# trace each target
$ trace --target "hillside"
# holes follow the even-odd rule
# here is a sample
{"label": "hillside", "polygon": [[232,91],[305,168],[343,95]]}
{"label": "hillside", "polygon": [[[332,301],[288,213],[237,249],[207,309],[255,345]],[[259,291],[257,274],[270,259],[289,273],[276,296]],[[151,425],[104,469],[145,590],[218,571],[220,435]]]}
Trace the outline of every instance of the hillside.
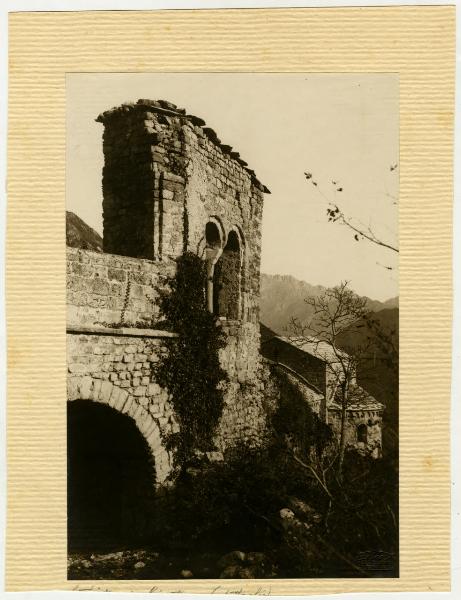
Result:
{"label": "hillside", "polygon": [[[310,296],[319,296],[325,291],[325,287],[317,285],[312,285],[288,275],[275,275],[261,274],[261,286],[260,319],[266,326],[280,334],[284,334],[290,323],[290,319],[294,317],[307,324],[312,318],[312,308],[304,300]],[[398,297],[382,302],[367,298],[367,306],[370,311],[376,312],[386,309],[398,308]]]}
{"label": "hillside", "polygon": [[101,252],[103,251],[103,242],[101,236],[93,229],[85,223],[82,219],[72,212],[66,210],[66,242],[67,246]]}

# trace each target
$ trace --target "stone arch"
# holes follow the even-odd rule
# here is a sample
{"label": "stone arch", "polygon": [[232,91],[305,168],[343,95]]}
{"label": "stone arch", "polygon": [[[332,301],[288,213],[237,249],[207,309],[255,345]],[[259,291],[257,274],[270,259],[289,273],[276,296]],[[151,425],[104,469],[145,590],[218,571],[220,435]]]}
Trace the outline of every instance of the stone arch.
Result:
{"label": "stone arch", "polygon": [[246,303],[247,276],[248,272],[246,240],[243,231],[239,225],[234,225],[230,231],[234,231],[238,238],[240,247],[240,269],[239,292],[240,296],[239,313],[239,318],[241,319],[245,318],[247,308]]}
{"label": "stone arch", "polygon": [[243,249],[242,239],[239,232],[236,228],[232,228],[228,233],[226,243],[218,260],[215,265],[213,279],[214,283],[213,288],[213,302],[214,312],[220,316],[233,320],[241,319],[241,295],[242,277]]}
{"label": "stone arch", "polygon": [[163,446],[160,429],[156,420],[144,407],[139,404],[134,396],[107,380],[94,379],[90,376],[69,378],[67,389],[67,400],[71,402],[77,400],[83,400],[103,403],[132,418],[142,435],[145,439],[151,453],[155,466],[155,485],[159,486],[165,482],[172,469],[172,458]]}
{"label": "stone arch", "polygon": [[241,255],[241,260],[243,263],[243,257],[245,249],[245,238],[242,229],[237,225],[235,225],[230,229],[229,234],[232,232],[237,236],[239,242]]}

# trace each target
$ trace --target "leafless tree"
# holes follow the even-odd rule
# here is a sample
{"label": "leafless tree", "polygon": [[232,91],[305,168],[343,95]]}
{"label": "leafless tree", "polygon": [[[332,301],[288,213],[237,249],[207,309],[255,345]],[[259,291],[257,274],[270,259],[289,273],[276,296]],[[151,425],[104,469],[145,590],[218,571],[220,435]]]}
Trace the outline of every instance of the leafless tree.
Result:
{"label": "leafless tree", "polygon": [[338,480],[341,478],[342,469],[346,445],[346,428],[348,408],[353,404],[362,401],[360,390],[355,384],[357,368],[360,362],[370,355],[370,341],[367,339],[351,346],[348,352],[344,351],[342,343],[346,334],[350,337],[360,333],[357,328],[369,312],[366,306],[366,299],[360,297],[349,288],[348,282],[344,281],[337,286],[325,290],[320,296],[310,297],[305,300],[313,309],[313,315],[310,323],[304,324],[297,319],[292,319],[291,324],[292,335],[290,341],[299,346],[303,346],[308,343],[313,345],[317,353],[325,362],[331,377],[329,388],[325,391],[327,395],[334,395],[335,400],[339,403],[341,410],[341,417],[337,471]]}

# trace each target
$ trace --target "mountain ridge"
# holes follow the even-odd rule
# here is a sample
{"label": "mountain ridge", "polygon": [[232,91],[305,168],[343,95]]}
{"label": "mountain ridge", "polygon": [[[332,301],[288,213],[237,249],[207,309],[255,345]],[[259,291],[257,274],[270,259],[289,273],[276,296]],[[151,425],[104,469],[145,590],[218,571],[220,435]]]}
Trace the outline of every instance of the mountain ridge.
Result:
{"label": "mountain ridge", "polygon": [[70,211],[66,211],[66,245],[71,247],[91,250],[99,252],[103,252],[103,241],[101,236],[91,227],[77,215]]}
{"label": "mountain ridge", "polygon": [[[286,333],[292,318],[296,318],[303,323],[308,323],[313,315],[313,308],[304,301],[309,297],[319,297],[328,287],[320,285],[313,285],[305,281],[298,279],[291,275],[272,275],[261,272],[260,317],[261,323],[280,334]],[[383,302],[362,295],[366,300],[367,309],[371,312],[378,312],[385,309],[398,308],[398,297],[390,298]]]}

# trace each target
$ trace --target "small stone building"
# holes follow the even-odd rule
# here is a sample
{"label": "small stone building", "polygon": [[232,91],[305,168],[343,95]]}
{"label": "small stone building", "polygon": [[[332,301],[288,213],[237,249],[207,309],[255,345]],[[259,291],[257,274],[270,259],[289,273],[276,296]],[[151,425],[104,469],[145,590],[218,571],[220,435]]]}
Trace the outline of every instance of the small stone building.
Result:
{"label": "small stone building", "polygon": [[[343,377],[336,355],[330,345],[324,342],[312,340],[306,340],[298,344],[285,337],[276,334],[261,324],[262,333],[261,354],[269,361],[284,369],[291,379],[297,386],[315,413],[339,435],[341,430],[341,404],[338,400],[338,388]],[[381,456],[382,440],[382,417],[384,406],[357,384],[355,376],[352,376],[349,381],[351,401],[347,408],[346,445],[370,454],[376,458]],[[346,359],[346,353],[342,353]]]}

